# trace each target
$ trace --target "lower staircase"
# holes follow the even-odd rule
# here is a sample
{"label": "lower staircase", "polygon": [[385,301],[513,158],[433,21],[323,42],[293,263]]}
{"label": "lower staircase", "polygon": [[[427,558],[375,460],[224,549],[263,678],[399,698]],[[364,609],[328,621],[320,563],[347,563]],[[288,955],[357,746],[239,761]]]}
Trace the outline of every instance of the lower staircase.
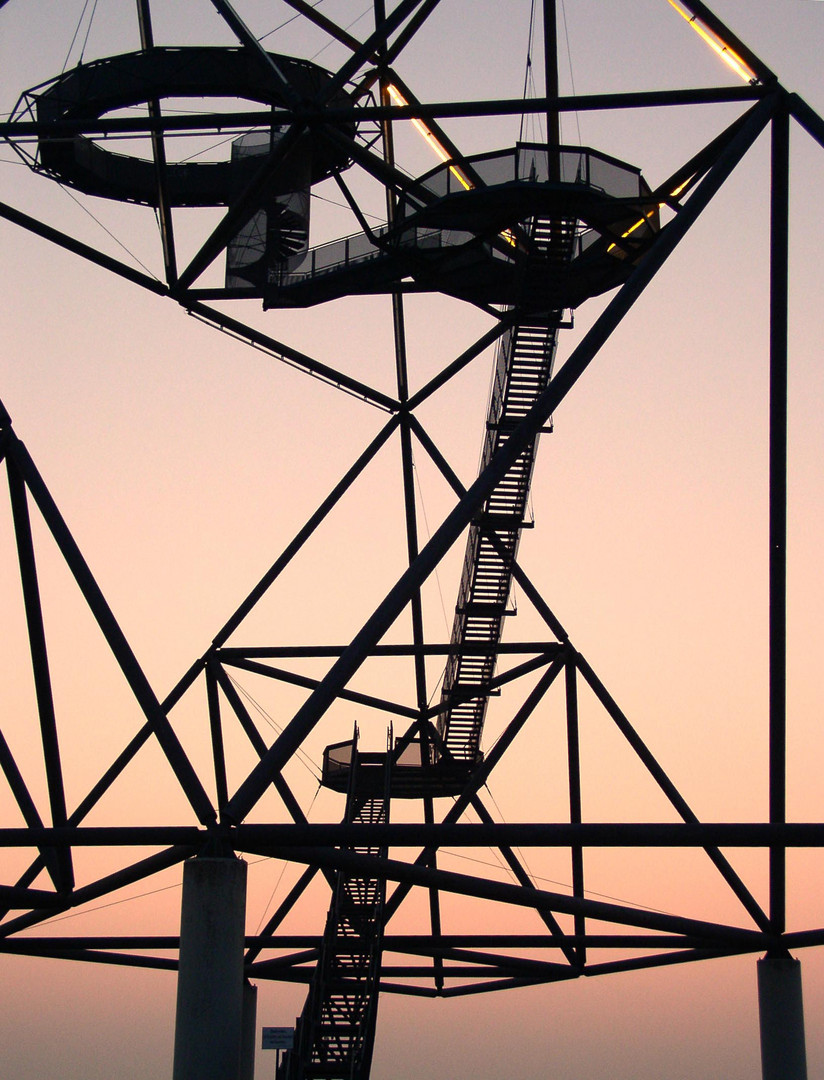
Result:
{"label": "lower staircase", "polygon": [[[323,1080],[368,1080],[375,1034],[379,988],[385,884],[382,880],[339,871],[325,928],[320,954],[305,1006],[297,1022],[293,1049],[285,1053],[276,1080],[303,1080],[308,1077]],[[381,765],[358,764],[356,735],[353,748],[345,822],[376,825],[388,823],[390,754],[382,755]],[[347,849],[363,855],[386,856],[386,848],[368,846]],[[375,776],[378,769],[384,776]]]}

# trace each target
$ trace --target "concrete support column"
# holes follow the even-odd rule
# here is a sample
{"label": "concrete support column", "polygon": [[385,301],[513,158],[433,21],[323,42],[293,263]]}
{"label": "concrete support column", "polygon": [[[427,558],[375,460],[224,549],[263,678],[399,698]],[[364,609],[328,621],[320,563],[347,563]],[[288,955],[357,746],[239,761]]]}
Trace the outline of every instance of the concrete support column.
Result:
{"label": "concrete support column", "polygon": [[762,1071],[762,1080],[807,1080],[806,1050],[804,1026],[800,961],[789,957],[766,957],[757,961]]}
{"label": "concrete support column", "polygon": [[184,864],[173,1080],[240,1080],[244,993],[243,973],[246,887],[246,864],[235,858],[197,857]]}
{"label": "concrete support column", "polygon": [[257,1027],[256,1017],[257,999],[257,987],[245,980],[243,994],[243,1021],[240,1080],[254,1080]]}

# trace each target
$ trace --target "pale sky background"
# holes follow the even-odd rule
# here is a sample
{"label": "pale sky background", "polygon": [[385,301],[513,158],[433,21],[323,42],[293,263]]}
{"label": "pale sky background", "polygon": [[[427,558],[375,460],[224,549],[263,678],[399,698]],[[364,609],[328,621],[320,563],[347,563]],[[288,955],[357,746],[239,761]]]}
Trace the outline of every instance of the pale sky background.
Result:
{"label": "pale sky background", "polygon": [[[766,816],[767,615],[767,380],[768,138],[763,136],[555,416],[555,433],[541,442],[532,500],[536,528],[523,536],[521,562],[702,820],[760,820]],[[180,309],[1,221],[3,268],[1,395],[159,696],[163,697],[384,420],[377,410],[196,323]],[[444,1073],[452,1080],[637,1080],[746,1080],[759,1074],[754,956],[450,1001],[382,998],[373,1079],[409,1080]],[[820,198],[824,151],[796,126],[792,127],[789,616],[789,817],[822,821],[822,548],[824,544],[824,396]],[[176,987],[173,975],[0,956],[0,1073],[16,1080],[169,1077]],[[391,442],[295,568],[233,639],[238,644],[347,641],[403,569],[399,453]],[[581,93],[737,83],[664,0],[563,0],[561,89]],[[74,806],[135,729],[138,713],[36,521],[69,801]],[[423,100],[518,97],[523,86],[530,3],[445,0],[397,68]],[[394,376],[389,302],[377,297],[306,311],[264,313],[251,301],[230,309],[278,338],[390,391]],[[639,165],[654,186],[733,120],[738,106],[565,116],[563,136]],[[160,247],[151,211],[73,196],[25,169],[6,146],[0,153],[0,199],[160,274]],[[591,894],[744,925],[745,917],[696,855],[593,853],[586,858]],[[716,0],[714,10],[795,91],[823,113],[824,3],[806,0]],[[0,112],[9,113],[20,92],[61,71],[83,3],[12,0],[0,12]],[[600,711],[583,694],[584,812],[589,820],[670,820],[670,813]],[[491,785],[497,813],[510,822],[562,818],[560,694],[549,699]],[[0,656],[4,730],[38,796],[43,791],[6,498],[0,508],[0,585],[8,630]],[[476,473],[492,359],[489,353],[420,414],[464,481]],[[417,387],[487,327],[486,317],[452,300],[422,296],[407,303],[411,381]],[[126,893],[130,901],[47,923],[42,933],[175,932],[179,898],[179,869]],[[149,748],[88,823],[190,822],[191,818],[156,750]],[[156,2],[156,39],[168,43],[230,43],[207,0]],[[790,855],[789,929],[823,926],[824,855]],[[84,59],[136,48],[136,21],[131,0],[99,0]],[[810,1078],[824,1077],[824,951],[807,950],[803,962]],[[250,860],[249,932],[254,932],[287,891],[297,872],[277,862]],[[448,635],[463,552],[459,542],[424,595],[432,637]],[[527,915],[463,901],[446,906],[447,930],[533,927]],[[518,136],[518,118],[447,125],[465,153],[511,146]],[[193,760],[203,762],[208,732],[201,684],[172,715]],[[303,990],[260,983],[258,1024],[289,1025],[302,1005]],[[422,532],[435,529],[452,500],[420,452],[417,457]],[[295,22],[266,45],[334,67],[341,55]],[[296,762],[289,774],[315,821],[339,819],[341,800],[317,789],[313,767]],[[239,682],[273,722],[288,720],[302,696],[243,676]],[[313,204],[312,243],[355,230],[325,186]],[[360,672],[355,685],[411,701],[409,672],[376,664]],[[353,712],[332,709],[305,747],[315,764],[325,744],[350,735]],[[530,867],[554,889],[570,881],[565,856],[526,853]],[[236,6],[261,35],[281,23],[282,5],[257,0]],[[760,854],[728,853],[764,904],[767,862]],[[413,174],[435,163],[414,134],[398,131],[398,156]],[[328,896],[318,888],[288,925],[319,933]],[[329,15],[364,35],[370,6],[329,1]],[[581,309],[559,348],[562,361],[604,305],[599,299]],[[213,214],[181,213],[178,235],[192,251]],[[82,858],[80,876],[95,877],[125,858],[115,851]],[[511,639],[541,632],[524,602],[506,628]],[[363,739],[382,746],[386,721],[376,714],[362,719]],[[241,743],[229,747],[236,785],[251,762]],[[512,708],[502,700],[489,714],[487,746]],[[11,799],[1,791],[0,822],[19,824]],[[2,881],[10,881],[24,856],[3,855]],[[257,1077],[272,1076],[275,1055],[259,1054]],[[443,867],[472,873],[466,858],[444,855]],[[78,63],[85,23],[67,63]]]}

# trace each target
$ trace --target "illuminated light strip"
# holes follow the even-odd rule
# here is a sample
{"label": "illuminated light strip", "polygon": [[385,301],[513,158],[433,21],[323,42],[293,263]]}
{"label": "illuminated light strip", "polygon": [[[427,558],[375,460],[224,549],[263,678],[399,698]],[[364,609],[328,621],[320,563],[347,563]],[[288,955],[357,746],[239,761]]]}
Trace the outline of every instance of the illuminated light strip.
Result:
{"label": "illuminated light strip", "polygon": [[[412,117],[410,121],[427,142],[442,162],[448,163],[452,160],[451,156],[428,127],[418,118]],[[393,84],[387,84],[387,91],[394,104],[406,107],[409,103]],[[471,190],[475,187],[464,175],[456,165],[449,165],[449,170],[466,190]]]}
{"label": "illuminated light strip", "polygon": [[[420,119],[412,117],[411,121],[413,125],[424,138],[443,163],[448,163],[452,160],[451,156],[428,127]],[[455,164],[449,164],[449,171],[467,191],[474,189],[474,185]],[[388,93],[394,104],[401,106],[408,106],[408,102],[394,85],[388,84],[386,88]],[[516,247],[516,240],[510,229],[506,230],[499,235],[512,247]]]}
{"label": "illuminated light strip", "polygon": [[725,44],[721,38],[712,31],[701,24],[697,16],[693,15],[679,4],[677,0],[668,0],[669,3],[710,46],[732,70],[748,83],[758,82],[757,76],[748,66],[741,57]]}
{"label": "illuminated light strip", "polygon": [[[660,202],[656,208],[650,211],[637,221],[629,228],[621,234],[621,239],[624,239],[633,233],[655,214],[657,210],[664,208],[668,204],[665,202]],[[689,184],[696,174],[692,174],[671,192],[669,198],[676,198]],[[613,243],[606,249],[609,254],[617,245]]]}

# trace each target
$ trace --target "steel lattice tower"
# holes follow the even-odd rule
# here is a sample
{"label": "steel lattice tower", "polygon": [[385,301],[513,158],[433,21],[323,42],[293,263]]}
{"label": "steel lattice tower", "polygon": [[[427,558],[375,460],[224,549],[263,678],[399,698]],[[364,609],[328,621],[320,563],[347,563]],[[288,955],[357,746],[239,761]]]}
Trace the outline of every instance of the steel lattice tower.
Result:
{"label": "steel lattice tower", "polygon": [[[792,123],[824,146],[824,122],[701,2],[682,0],[683,13],[740,65],[747,82],[737,87],[559,97],[554,0],[543,2],[545,96],[530,101],[434,102],[404,79],[404,58],[437,12],[438,0],[375,0],[370,28],[359,36],[299,0],[281,5],[336,47],[337,65],[269,50],[243,12],[220,0],[204,3],[233,44],[179,46],[158,41],[151,0],[137,0],[134,49],[82,62],[22,93],[2,136],[33,171],[72,190],[80,201],[124,203],[156,220],[164,273],[161,279],[16,206],[0,202],[1,217],[352,397],[382,423],[165,698],[151,685],[37,467],[4,410],[0,421],[0,450],[6,469],[45,783],[41,794],[0,726],[0,764],[13,814],[0,830],[3,847],[28,851],[30,862],[1,885],[0,951],[180,970],[175,1079],[250,1074],[240,1045],[247,980],[305,983],[308,995],[279,1077],[369,1077],[381,993],[449,997],[747,953],[761,956],[764,1077],[804,1076],[803,1039],[772,1031],[777,1009],[800,1024],[800,976],[789,951],[823,943],[824,930],[787,931],[786,850],[823,844],[824,825],[786,823],[786,542],[789,133]],[[768,821],[704,824],[567,631],[547,596],[518,560],[540,440],[562,403],[764,131],[770,140],[770,663]],[[245,635],[272,592],[390,445],[398,453],[403,557],[396,576],[349,640],[287,633],[290,613],[251,644]],[[141,721],[77,803],[67,796],[65,752],[49,657],[36,537],[48,532],[132,695]],[[684,847],[702,853],[739,911],[733,923],[593,898],[587,886],[587,850]],[[559,117],[577,110],[671,110],[686,104],[730,105],[735,117],[666,177],[648,179],[639,168],[594,148],[561,142]],[[275,338],[249,311],[251,302],[286,321],[353,298],[392,309],[391,387]],[[579,696],[588,694],[662,797],[671,818],[664,822],[591,821],[584,806]],[[187,868],[180,936],[41,937],[30,934],[48,919],[182,864]],[[497,819],[485,791],[504,770],[522,731],[541,723],[553,702],[563,729],[563,817],[508,824]],[[426,425],[425,410],[484,354],[495,356],[478,475],[462,478]],[[161,756],[186,806],[186,820],[158,825],[90,825],[112,792],[149,747]],[[446,296],[486,319],[487,328],[420,382],[412,377],[406,311],[414,300]],[[245,871],[237,855],[277,858],[303,867],[288,896],[254,935],[244,934]],[[524,113],[542,118],[547,136],[471,152],[449,134],[454,117],[492,120]],[[482,933],[446,925],[445,910],[455,895],[530,912],[531,932]],[[325,732],[321,783],[332,815],[316,821],[288,772],[309,741]],[[424,589],[457,546],[463,550],[450,632],[433,629]],[[423,459],[451,491],[452,506],[427,536],[416,496],[416,468]],[[262,680],[294,705],[274,736],[263,729],[239,676]],[[493,847],[513,879],[444,869],[441,851]],[[572,888],[565,893],[536,882],[521,851],[566,851]],[[327,920],[312,935],[285,934],[282,924],[324,880]],[[410,119],[441,160],[429,169],[407,172],[395,142]],[[319,243],[314,236],[319,193],[333,189],[351,225]],[[205,137],[227,132],[228,152],[207,161],[174,157],[175,135]],[[770,860],[766,900],[727,852],[737,847],[762,849]],[[92,880],[77,870],[85,848],[128,850],[117,869]],[[561,363],[563,335],[577,310],[599,296],[602,310]],[[198,711],[209,762],[193,755],[176,717],[181,705]],[[122,137],[144,140],[147,156],[117,148]],[[194,244],[189,221],[205,210],[209,224]],[[216,922],[222,951],[211,945],[204,911]],[[380,223],[372,214],[375,190],[383,204]],[[540,628],[534,636],[519,635],[519,622]],[[179,101],[209,103],[197,113]]]}

